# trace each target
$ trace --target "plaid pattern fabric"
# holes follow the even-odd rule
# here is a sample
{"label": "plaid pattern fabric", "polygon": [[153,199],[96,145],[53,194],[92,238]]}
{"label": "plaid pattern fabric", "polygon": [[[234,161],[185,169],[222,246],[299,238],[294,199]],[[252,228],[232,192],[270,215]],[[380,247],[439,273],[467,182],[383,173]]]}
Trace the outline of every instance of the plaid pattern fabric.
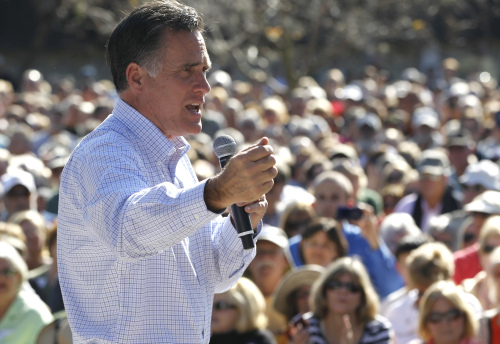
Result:
{"label": "plaid pattern fabric", "polygon": [[63,172],[60,193],[58,229],[58,258],[59,276],[66,308],[75,343],[209,343],[213,294],[227,290],[237,281],[255,255],[255,249],[245,251],[230,220],[207,210],[203,196],[205,182],[198,182],[186,153],[190,147],[183,137],[168,140],[156,126],[123,101],[118,100],[112,115],[77,146]]}

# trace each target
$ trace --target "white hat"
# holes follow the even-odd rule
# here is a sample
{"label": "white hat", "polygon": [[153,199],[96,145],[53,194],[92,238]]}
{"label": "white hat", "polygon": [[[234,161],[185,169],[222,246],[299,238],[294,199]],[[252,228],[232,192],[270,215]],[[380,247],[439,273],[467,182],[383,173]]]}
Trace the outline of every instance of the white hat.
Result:
{"label": "white hat", "polygon": [[460,183],[467,185],[480,185],[489,190],[500,191],[500,167],[492,161],[488,160],[482,160],[466,167],[465,173],[460,177]]}
{"label": "white hat", "polygon": [[429,107],[420,107],[415,110],[413,114],[413,118],[412,123],[413,127],[418,128],[423,125],[427,126],[434,129],[438,128],[440,123],[439,117],[437,113],[433,108]]}
{"label": "white hat", "polygon": [[500,192],[496,191],[488,190],[479,195],[474,198],[472,202],[464,206],[464,210],[468,212],[477,212],[495,215],[500,215]]}
{"label": "white hat", "polygon": [[288,243],[288,238],[286,234],[283,229],[270,225],[264,224],[261,231],[258,236],[258,240],[264,240],[269,241],[275,244],[283,249],[288,249],[289,241]]}
{"label": "white hat", "polygon": [[13,187],[17,185],[21,185],[25,187],[32,193],[36,192],[35,180],[32,174],[23,170],[19,169],[9,169],[8,173],[2,175],[1,180],[4,190],[4,194],[7,194]]}
{"label": "white hat", "polygon": [[434,175],[449,175],[450,171],[450,164],[449,159],[445,153],[437,149],[430,149],[423,151],[418,164],[417,170],[420,174],[424,173],[428,173]]}

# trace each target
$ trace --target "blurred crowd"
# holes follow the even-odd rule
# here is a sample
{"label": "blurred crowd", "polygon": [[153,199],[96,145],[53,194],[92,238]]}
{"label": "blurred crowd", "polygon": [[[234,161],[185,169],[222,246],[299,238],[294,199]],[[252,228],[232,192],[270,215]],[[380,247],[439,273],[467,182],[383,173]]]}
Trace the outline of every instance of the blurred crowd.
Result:
{"label": "blurred crowd", "polygon": [[[239,282],[225,293],[214,295],[211,343],[363,343],[416,343],[455,344],[500,343],[500,95],[496,79],[486,71],[463,76],[458,59],[444,58],[441,73],[426,74],[411,66],[396,76],[370,65],[360,69],[360,73],[348,81],[340,69],[330,69],[317,78],[301,77],[293,89],[278,88],[263,71],[255,71],[249,81],[236,80],[220,69],[207,75],[212,88],[206,99],[202,133],[186,138],[191,145],[189,156],[200,181],[218,173],[218,161],[212,150],[213,138],[225,133],[233,137],[241,150],[263,136],[269,137],[280,169],[272,189],[266,196],[269,205],[258,240],[256,256]],[[49,83],[38,70],[26,70],[20,80],[0,78],[0,325],[0,343],[70,343],[71,337],[57,275],[57,218],[59,178],[71,153],[81,139],[111,115],[117,95],[110,80],[97,80],[91,68],[77,79],[68,76]]]}

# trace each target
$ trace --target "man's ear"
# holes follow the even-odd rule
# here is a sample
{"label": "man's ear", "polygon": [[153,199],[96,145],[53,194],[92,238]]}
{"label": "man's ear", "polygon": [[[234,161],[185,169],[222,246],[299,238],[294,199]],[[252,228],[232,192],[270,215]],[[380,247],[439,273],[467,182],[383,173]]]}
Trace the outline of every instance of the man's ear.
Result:
{"label": "man's ear", "polygon": [[143,81],[145,70],[135,62],[131,62],[127,67],[126,71],[126,75],[127,81],[129,85],[129,88],[134,90],[135,92],[142,93],[143,87]]}

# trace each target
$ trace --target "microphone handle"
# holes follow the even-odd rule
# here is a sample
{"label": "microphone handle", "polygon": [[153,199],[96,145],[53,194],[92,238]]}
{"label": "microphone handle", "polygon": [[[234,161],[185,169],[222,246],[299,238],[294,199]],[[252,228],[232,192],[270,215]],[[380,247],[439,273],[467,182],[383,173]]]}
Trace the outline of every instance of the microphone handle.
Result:
{"label": "microphone handle", "polygon": [[[231,205],[232,214],[237,232],[242,241],[243,246],[245,250],[251,249],[255,247],[255,244],[253,240],[254,233],[250,219],[249,215],[244,209],[244,207],[240,207],[235,204]],[[225,168],[224,167],[232,156],[228,156],[220,158],[220,164],[221,168]]]}
{"label": "microphone handle", "polygon": [[250,219],[249,215],[244,209],[244,207],[240,207],[235,204],[234,203],[231,207],[236,229],[238,234],[242,241],[243,247],[246,250],[254,248],[255,246],[253,239],[254,233]]}

